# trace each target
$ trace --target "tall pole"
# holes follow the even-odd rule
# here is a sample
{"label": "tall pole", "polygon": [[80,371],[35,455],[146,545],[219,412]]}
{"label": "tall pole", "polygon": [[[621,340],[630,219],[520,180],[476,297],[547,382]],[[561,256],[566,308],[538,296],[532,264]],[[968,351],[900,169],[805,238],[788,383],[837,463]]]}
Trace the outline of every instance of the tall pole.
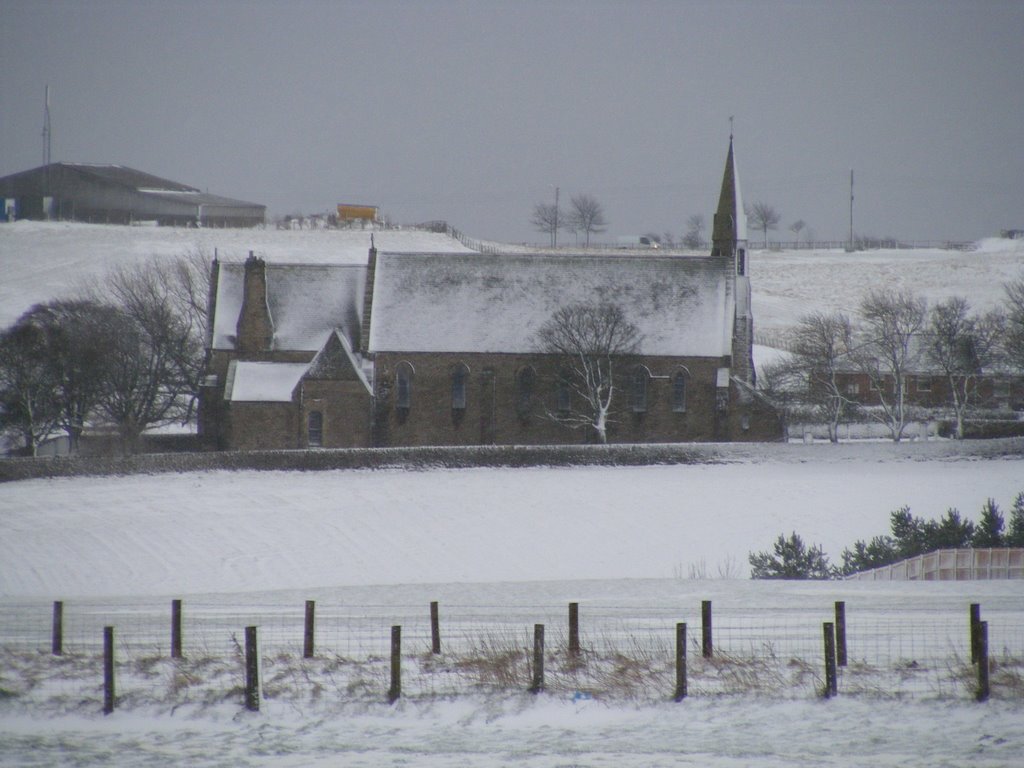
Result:
{"label": "tall pole", "polygon": [[557,249],[557,233],[559,226],[559,187],[555,186],[555,200],[554,219],[552,235],[552,246]]}
{"label": "tall pole", "polygon": [[854,170],[851,168],[850,175],[850,217],[849,246],[852,251],[854,245],[854,230],[853,221],[854,199]]}
{"label": "tall pole", "polygon": [[47,197],[50,193],[50,171],[49,167],[51,162],[51,129],[50,106],[50,87],[46,84],[45,91],[44,124],[42,133],[43,141],[44,188],[42,196]]}
{"label": "tall pole", "polygon": [[51,159],[51,129],[50,106],[50,86],[46,84],[45,89],[44,123],[42,132],[43,142],[43,166],[49,166]]}

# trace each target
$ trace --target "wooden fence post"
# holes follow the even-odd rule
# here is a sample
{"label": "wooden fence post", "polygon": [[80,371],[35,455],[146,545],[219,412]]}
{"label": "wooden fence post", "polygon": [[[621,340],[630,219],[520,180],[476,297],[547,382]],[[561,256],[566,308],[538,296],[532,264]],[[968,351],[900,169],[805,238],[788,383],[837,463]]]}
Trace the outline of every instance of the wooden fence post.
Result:
{"label": "wooden fence post", "polygon": [[971,663],[974,664],[978,662],[979,639],[980,615],[980,603],[972,603],[970,606],[970,611],[969,615],[970,619],[970,643]]}
{"label": "wooden fence post", "polygon": [[846,630],[845,601],[835,601],[835,629],[836,651],[836,660],[839,667],[843,667],[847,666],[847,651]]}
{"label": "wooden fence post", "polygon": [[686,623],[677,623],[676,628],[676,687],[674,701],[679,702],[687,696],[687,670],[686,647],[686,635],[687,627]]}
{"label": "wooden fence post", "polygon": [[315,645],[315,601],[308,599],[305,603],[304,632],[303,657],[308,659],[314,657]]}
{"label": "wooden fence post", "polygon": [[114,712],[115,706],[115,682],[114,659],[114,628],[107,625],[104,629],[104,697],[103,714],[108,715]]}
{"label": "wooden fence post", "polygon": [[250,711],[260,711],[259,671],[257,626],[246,626],[245,631],[245,708]]}
{"label": "wooden fence post", "polygon": [[709,599],[702,602],[702,654],[703,658],[712,658],[713,654],[712,621],[712,603]]}
{"label": "wooden fence post", "polygon": [[432,654],[437,655],[441,653],[440,625],[439,620],[439,603],[433,600],[430,605],[431,637],[431,642]]}
{"label": "wooden fence post", "polygon": [[535,624],[534,631],[533,674],[532,684],[529,690],[531,693],[538,694],[544,690],[544,636],[545,628],[543,624]]}
{"label": "wooden fence post", "polygon": [[837,695],[836,651],[834,625],[830,622],[823,623],[825,667],[825,684],[824,697],[829,698]]}
{"label": "wooden fence post", "polygon": [[574,661],[578,659],[580,652],[579,613],[579,604],[576,602],[570,602],[568,608],[569,635],[568,638],[568,652],[570,660]]}
{"label": "wooden fence post", "polygon": [[170,654],[172,659],[178,659],[182,658],[182,600],[178,599],[173,599],[171,609],[171,639]]}
{"label": "wooden fence post", "polygon": [[55,601],[53,604],[52,627],[52,655],[62,655],[63,647],[63,601]]}
{"label": "wooden fence post", "polygon": [[978,628],[978,649],[977,670],[978,688],[976,696],[977,701],[982,702],[988,700],[990,693],[989,668],[988,645],[988,625],[987,621],[980,621]]}
{"label": "wooden fence post", "polygon": [[401,626],[397,625],[391,627],[391,656],[390,660],[391,682],[388,694],[389,703],[394,703],[397,699],[401,697]]}

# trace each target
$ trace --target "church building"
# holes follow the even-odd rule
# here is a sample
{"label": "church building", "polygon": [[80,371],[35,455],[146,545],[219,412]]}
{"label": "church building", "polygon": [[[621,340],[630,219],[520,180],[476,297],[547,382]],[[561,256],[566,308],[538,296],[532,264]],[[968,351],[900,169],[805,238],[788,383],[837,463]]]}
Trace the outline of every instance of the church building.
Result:
{"label": "church building", "polygon": [[654,251],[538,251],[478,252],[462,248],[443,252],[404,251],[370,246],[365,264],[274,264],[252,256],[243,263],[213,262],[208,369],[201,395],[200,430],[211,446],[231,450],[284,448],[577,443],[595,441],[595,431],[580,428],[569,416],[580,408],[579,394],[566,386],[563,358],[545,351],[541,329],[561,307],[576,305],[616,305],[638,332],[636,350],[617,369],[606,438],[613,443],[647,443],[781,439],[782,423],[778,412],[756,392],[752,353],[753,329],[746,247],[746,226],[731,139],[708,256]]}

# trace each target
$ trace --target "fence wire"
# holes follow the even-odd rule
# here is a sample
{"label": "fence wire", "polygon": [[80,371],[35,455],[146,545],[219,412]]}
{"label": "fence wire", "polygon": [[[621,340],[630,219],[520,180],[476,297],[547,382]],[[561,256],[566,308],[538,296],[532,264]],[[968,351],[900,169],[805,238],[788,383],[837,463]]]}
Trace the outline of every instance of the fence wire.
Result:
{"label": "fence wire", "polygon": [[[0,602],[0,693],[8,705],[64,711],[93,710],[103,701],[103,627],[113,626],[117,705],[173,707],[189,704],[204,706],[240,700],[244,679],[244,629],[258,627],[264,697],[303,701],[331,697],[341,700],[380,700],[389,689],[392,627],[401,626],[402,696],[430,696],[527,689],[533,678],[534,625],[545,625],[546,690],[559,694],[635,699],[671,698],[676,682],[676,618],[668,610],[580,606],[579,655],[571,655],[566,605],[441,605],[439,628],[441,654],[432,653],[433,638],[429,605],[315,605],[313,658],[304,658],[305,606],[253,605],[240,609],[213,602],[186,601],[183,607],[181,659],[171,659],[171,611],[169,605],[106,606],[98,603],[63,603],[60,656],[53,653],[53,605],[40,602]],[[687,662],[691,695],[751,693],[785,696],[812,695],[822,687],[824,663],[823,621],[833,621],[832,615],[784,614],[761,617],[723,613],[713,616],[711,657],[704,657],[701,618],[688,622]],[[839,692],[888,696],[967,696],[973,684],[968,615],[881,616],[850,611],[846,617],[847,666],[840,670]],[[989,621],[989,648],[1002,676],[993,681],[993,694],[1024,699],[1024,617],[1015,612]]]}

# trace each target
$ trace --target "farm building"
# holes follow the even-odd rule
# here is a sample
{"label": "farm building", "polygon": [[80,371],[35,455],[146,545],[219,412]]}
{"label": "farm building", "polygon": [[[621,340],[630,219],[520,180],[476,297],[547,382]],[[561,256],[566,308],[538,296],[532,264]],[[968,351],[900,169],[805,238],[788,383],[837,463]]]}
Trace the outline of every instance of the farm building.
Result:
{"label": "farm building", "polygon": [[619,442],[658,442],[779,439],[783,433],[780,415],[754,391],[749,279],[746,273],[745,220],[730,142],[710,255],[657,252],[614,252],[479,253],[462,248],[430,253],[369,249],[366,265],[307,265],[267,263],[251,255],[244,263],[213,263],[208,370],[201,398],[200,430],[211,444],[227,449],[440,445],[580,443],[596,439],[593,432],[568,418],[580,406],[581,392],[566,385],[565,359],[548,351],[540,339],[541,328],[563,307],[615,304],[638,331],[636,348],[620,369],[606,438]]}
{"label": "farm building", "polygon": [[265,220],[266,206],[205,193],[198,189],[120,165],[62,163],[54,163],[0,178],[0,196],[8,219],[58,219],[90,222],[127,224],[143,221],[153,221],[162,225],[224,227],[250,227],[262,224]]}

